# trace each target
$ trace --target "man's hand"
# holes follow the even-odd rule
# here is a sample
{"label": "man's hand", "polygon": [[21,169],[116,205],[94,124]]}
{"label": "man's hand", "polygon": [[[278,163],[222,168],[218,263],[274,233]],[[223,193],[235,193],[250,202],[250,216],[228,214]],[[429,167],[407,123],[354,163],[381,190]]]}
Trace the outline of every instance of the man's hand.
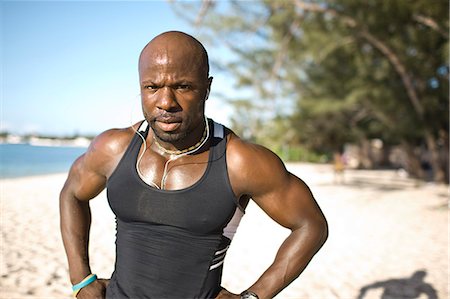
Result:
{"label": "man's hand", "polygon": [[220,292],[215,299],[239,299],[240,297],[240,295],[236,294],[234,294],[230,292],[224,288]]}
{"label": "man's hand", "polygon": [[79,299],[104,299],[106,295],[106,288],[109,283],[109,279],[99,279],[85,287],[81,289],[76,298]]}

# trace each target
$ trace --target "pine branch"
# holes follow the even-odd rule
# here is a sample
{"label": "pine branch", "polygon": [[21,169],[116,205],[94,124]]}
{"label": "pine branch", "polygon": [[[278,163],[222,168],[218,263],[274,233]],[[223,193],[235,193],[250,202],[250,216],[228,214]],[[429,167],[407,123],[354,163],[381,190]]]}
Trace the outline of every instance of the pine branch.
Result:
{"label": "pine branch", "polygon": [[407,71],[405,66],[401,61],[396,53],[384,42],[376,37],[361,26],[354,18],[343,15],[336,10],[332,8],[325,7],[314,3],[310,3],[299,0],[295,0],[295,5],[299,8],[305,11],[309,11],[321,13],[326,13],[340,20],[349,27],[356,29],[356,35],[357,35],[363,38],[382,53],[390,62],[401,79],[412,105],[419,117],[419,118],[423,120],[424,114],[424,108],[414,87],[412,78]]}
{"label": "pine branch", "polygon": [[437,32],[443,37],[448,40],[449,39],[449,35],[447,31],[443,30],[437,23],[436,21],[429,17],[423,16],[424,15],[419,15],[415,14],[417,15],[413,15],[413,19],[418,22],[428,27],[429,27]]}

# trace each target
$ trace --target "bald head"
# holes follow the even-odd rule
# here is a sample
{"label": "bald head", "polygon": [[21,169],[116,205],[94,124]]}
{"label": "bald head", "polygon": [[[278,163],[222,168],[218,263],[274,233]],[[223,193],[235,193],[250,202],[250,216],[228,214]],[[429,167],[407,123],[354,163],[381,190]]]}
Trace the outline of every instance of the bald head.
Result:
{"label": "bald head", "polygon": [[142,51],[139,58],[139,72],[141,76],[143,71],[151,66],[158,65],[164,65],[176,68],[189,68],[193,71],[201,73],[207,79],[209,75],[209,65],[208,56],[206,50],[200,42],[192,36],[182,32],[176,31],[170,31],[158,35],[147,44]]}

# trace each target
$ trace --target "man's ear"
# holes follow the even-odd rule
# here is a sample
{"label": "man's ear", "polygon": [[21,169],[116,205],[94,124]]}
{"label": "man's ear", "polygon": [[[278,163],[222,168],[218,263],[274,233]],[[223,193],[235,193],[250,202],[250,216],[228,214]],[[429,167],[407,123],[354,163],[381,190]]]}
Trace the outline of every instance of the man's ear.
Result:
{"label": "man's ear", "polygon": [[204,98],[205,102],[208,98],[210,93],[211,84],[212,84],[213,77],[209,77],[208,80],[208,86],[206,91],[205,100]]}
{"label": "man's ear", "polygon": [[213,77],[209,77],[208,80],[208,88],[210,91],[211,87],[213,81]]}

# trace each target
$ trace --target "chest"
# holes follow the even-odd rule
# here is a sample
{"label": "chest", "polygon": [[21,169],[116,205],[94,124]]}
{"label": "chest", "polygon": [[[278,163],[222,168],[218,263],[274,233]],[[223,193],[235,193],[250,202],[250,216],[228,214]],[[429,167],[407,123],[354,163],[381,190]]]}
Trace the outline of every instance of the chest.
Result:
{"label": "chest", "polygon": [[157,225],[166,225],[188,230],[195,233],[204,234],[221,232],[230,220],[236,209],[236,202],[228,181],[224,159],[212,159],[203,163],[199,163],[195,178],[191,180],[179,180],[179,184],[174,178],[181,176],[189,176],[183,167],[188,166],[179,166],[178,171],[172,173],[173,177],[168,182],[174,187],[182,187],[174,190],[160,190],[153,187],[143,180],[131,163],[122,163],[108,182],[107,189],[108,200],[113,211],[120,220],[127,222],[142,222]]}
{"label": "chest", "polygon": [[152,151],[148,151],[144,154],[140,153],[141,157],[136,165],[140,177],[147,185],[157,188],[167,190],[182,190],[191,187],[201,180],[205,174],[208,167],[208,161],[211,160],[211,156],[210,151],[205,151],[199,154],[182,156],[174,156],[164,157]]}

